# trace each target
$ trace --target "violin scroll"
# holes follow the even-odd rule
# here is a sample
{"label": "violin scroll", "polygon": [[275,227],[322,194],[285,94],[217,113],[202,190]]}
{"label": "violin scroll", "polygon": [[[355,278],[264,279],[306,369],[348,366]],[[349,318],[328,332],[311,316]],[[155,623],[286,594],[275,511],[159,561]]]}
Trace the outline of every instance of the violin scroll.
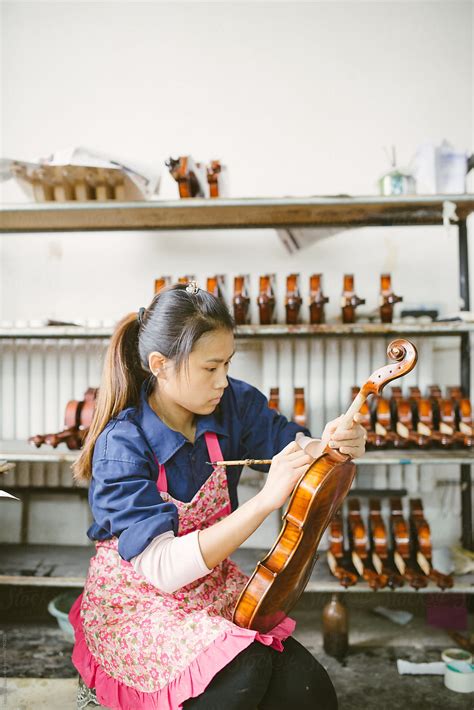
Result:
{"label": "violin scroll", "polygon": [[382,391],[386,384],[410,372],[416,365],[418,358],[418,354],[415,346],[409,341],[405,339],[398,339],[391,342],[387,349],[387,356],[394,361],[394,364],[383,366],[372,373],[369,378],[363,385],[347,411],[343,417],[343,424],[351,424],[354,416],[361,408],[369,394],[379,395]]}

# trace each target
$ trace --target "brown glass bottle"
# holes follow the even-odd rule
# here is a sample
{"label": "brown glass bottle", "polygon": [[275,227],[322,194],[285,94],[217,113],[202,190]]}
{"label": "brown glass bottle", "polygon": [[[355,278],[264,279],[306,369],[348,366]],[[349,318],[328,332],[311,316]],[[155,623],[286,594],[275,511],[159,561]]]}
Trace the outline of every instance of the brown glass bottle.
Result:
{"label": "brown glass bottle", "polygon": [[331,600],[324,606],[322,615],[323,633],[323,641],[324,649],[327,654],[341,660],[347,654],[348,648],[348,611],[345,605],[340,599],[338,594],[333,594]]}

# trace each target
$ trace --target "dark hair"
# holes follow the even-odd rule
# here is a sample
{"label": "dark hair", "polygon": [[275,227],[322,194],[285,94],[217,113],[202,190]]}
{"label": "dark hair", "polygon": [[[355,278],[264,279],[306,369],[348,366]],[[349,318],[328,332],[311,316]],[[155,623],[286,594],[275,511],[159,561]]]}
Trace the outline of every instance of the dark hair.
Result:
{"label": "dark hair", "polygon": [[141,311],[139,320],[136,312],[128,314],[117,324],[106,353],[101,382],[93,418],[80,455],[72,467],[74,480],[90,480],[92,473],[92,459],[95,442],[109,420],[117,415],[124,408],[138,405],[142,383],[151,376],[148,360],[150,352],[157,351],[173,361],[178,373],[184,364],[188,368],[189,356],[198,340],[207,332],[223,329],[234,330],[235,322],[225,303],[207,291],[199,289],[194,293],[187,290],[186,284],[179,283],[164,288],[155,295],[149,307]]}

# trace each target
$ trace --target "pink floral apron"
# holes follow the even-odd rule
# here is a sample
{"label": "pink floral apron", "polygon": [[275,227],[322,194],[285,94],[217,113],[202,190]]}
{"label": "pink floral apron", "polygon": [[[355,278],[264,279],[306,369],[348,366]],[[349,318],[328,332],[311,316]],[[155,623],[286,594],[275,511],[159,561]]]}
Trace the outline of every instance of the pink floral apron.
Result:
{"label": "pink floral apron", "polygon": [[[75,643],[71,659],[87,687],[95,688],[98,701],[107,707],[116,710],[178,710],[186,699],[200,695],[217,672],[255,640],[279,650],[283,650],[282,641],[294,631],[295,621],[288,617],[266,634],[240,627],[233,623],[232,614],[239,595],[248,578],[230,558],[226,558],[206,575],[172,593],[165,593],[135,572],[131,563],[122,559],[118,552],[118,538],[96,541],[96,555],[91,559],[84,589],[71,608],[69,618],[75,630]],[[224,466],[215,466],[213,472],[190,502],[177,501],[168,492],[165,468],[160,463],[157,487],[163,500],[173,502],[178,510],[180,536],[212,525],[232,512]],[[216,433],[206,432],[205,437],[210,461],[223,460]]]}

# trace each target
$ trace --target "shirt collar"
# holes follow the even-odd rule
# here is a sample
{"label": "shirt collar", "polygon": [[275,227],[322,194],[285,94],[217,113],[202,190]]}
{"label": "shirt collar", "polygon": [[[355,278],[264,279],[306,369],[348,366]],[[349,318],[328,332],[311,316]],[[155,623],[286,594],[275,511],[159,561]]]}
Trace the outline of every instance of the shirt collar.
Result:
{"label": "shirt collar", "polygon": [[[159,463],[164,464],[188,441],[183,434],[168,427],[149,405],[148,400],[152,380],[148,378],[142,385],[140,395],[140,405],[138,411],[138,416],[142,429],[154,452]],[[196,432],[196,440],[206,432],[211,431],[226,436],[230,435],[219,418],[217,411],[222,405],[220,404],[213,413],[206,415],[197,415]]]}

